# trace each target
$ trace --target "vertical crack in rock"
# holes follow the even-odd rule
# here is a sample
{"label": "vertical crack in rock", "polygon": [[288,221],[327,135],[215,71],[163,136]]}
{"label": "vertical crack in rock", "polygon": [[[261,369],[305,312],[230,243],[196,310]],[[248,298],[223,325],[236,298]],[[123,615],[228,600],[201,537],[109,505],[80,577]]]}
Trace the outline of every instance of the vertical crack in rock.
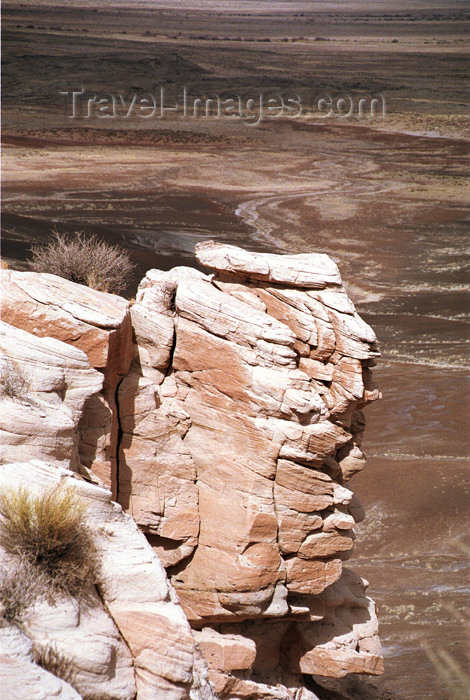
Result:
{"label": "vertical crack in rock", "polygon": [[163,382],[168,377],[169,373],[173,371],[173,359],[177,343],[178,319],[176,312],[176,305],[177,283],[170,282],[162,284],[162,289],[164,301],[166,307],[173,317],[173,336],[168,358],[168,363]]}
{"label": "vertical crack in rock", "polygon": [[119,399],[119,390],[124,378],[123,376],[116,387],[114,399],[116,410],[117,433],[114,453],[114,457],[116,466],[115,471],[115,498],[116,502],[119,502],[120,496],[120,453],[123,437],[123,432],[121,422],[121,411]]}
{"label": "vertical crack in rock", "polygon": [[184,443],[184,438],[190,428],[191,420],[184,406],[184,397],[178,387],[173,361],[177,346],[175,300],[178,279],[174,275],[154,270],[150,272],[141,285],[131,312],[135,343],[135,355],[129,374],[122,383],[119,396],[123,434],[120,453],[120,502],[133,516],[146,534],[154,549],[168,568],[190,556],[196,546],[199,528],[198,495],[194,462]]}

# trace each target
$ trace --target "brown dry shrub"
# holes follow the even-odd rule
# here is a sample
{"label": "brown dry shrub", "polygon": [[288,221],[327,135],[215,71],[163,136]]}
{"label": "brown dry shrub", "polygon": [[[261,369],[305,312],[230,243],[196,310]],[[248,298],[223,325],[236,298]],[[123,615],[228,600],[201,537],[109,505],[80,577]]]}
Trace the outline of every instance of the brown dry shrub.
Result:
{"label": "brown dry shrub", "polygon": [[76,670],[72,661],[68,659],[65,655],[58,650],[56,643],[47,643],[43,644],[35,643],[33,650],[34,659],[37,664],[59,678],[72,685],[74,684],[76,677]]}
{"label": "brown dry shrub", "polygon": [[27,560],[21,557],[1,567],[0,576],[0,595],[1,615],[7,624],[21,624],[24,620],[24,616],[27,610],[33,605],[35,601],[46,593],[47,585],[45,576],[40,572]]}
{"label": "brown dry shrub", "polygon": [[32,259],[29,263],[31,269],[36,272],[49,273],[55,274],[71,281],[91,287],[97,290],[117,294],[122,293],[128,285],[134,267],[127,252],[119,246],[109,244],[99,239],[95,235],[87,236],[83,230],[70,235],[62,234],[54,230],[48,243],[32,246]]}
{"label": "brown dry shrub", "polygon": [[92,535],[85,521],[87,508],[83,501],[72,488],[59,486],[49,488],[38,494],[28,492],[24,487],[6,490],[2,493],[0,501],[0,545],[11,559],[13,570],[23,570],[26,562],[29,578],[34,577],[45,584],[38,587],[38,594],[45,594],[51,602],[60,593],[80,598],[91,586],[99,581],[99,562]]}

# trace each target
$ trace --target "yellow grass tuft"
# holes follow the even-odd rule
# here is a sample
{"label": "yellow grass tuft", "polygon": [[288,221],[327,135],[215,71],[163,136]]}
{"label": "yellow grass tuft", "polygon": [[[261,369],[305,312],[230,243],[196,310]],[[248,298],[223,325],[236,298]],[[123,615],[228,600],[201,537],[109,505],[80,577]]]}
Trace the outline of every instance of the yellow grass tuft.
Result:
{"label": "yellow grass tuft", "polygon": [[71,487],[51,487],[38,494],[31,493],[24,487],[7,489],[0,496],[0,544],[10,557],[13,569],[23,570],[26,566],[30,573],[29,578],[36,576],[37,580],[45,584],[47,596],[51,599],[58,593],[80,596],[92,585],[98,581],[98,563],[96,551],[90,531],[86,523],[87,506]]}

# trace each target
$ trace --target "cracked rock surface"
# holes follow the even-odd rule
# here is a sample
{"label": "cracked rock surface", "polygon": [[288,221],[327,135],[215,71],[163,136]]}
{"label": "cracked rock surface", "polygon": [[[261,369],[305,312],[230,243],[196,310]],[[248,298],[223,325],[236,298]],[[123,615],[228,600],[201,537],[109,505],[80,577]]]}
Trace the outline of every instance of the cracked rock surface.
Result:
{"label": "cracked rock surface", "polygon": [[[48,274],[2,272],[7,292],[1,301],[6,337],[28,336],[30,345],[55,342],[77,354],[65,360],[61,389],[53,381],[48,396],[51,409],[69,415],[70,458],[67,462],[67,447],[47,434],[43,459],[56,468],[65,466],[90,481],[110,487],[121,507],[133,517],[166,570],[168,590],[176,590],[180,604],[176,628],[158,601],[133,599],[129,592],[147,575],[145,563],[114,583],[106,607],[129,650],[138,697],[170,697],[167,683],[175,685],[174,697],[206,697],[204,670],[219,698],[290,698],[314,700],[304,678],[341,678],[351,673],[378,674],[383,670],[374,604],[366,595],[367,583],[344,565],[354,549],[354,524],[364,518],[364,509],[346,482],[366,465],[361,445],[365,424],[363,406],[380,397],[371,377],[378,353],[374,331],[358,316],[342,285],[338,269],[329,256],[318,254],[283,256],[248,252],[231,246],[208,242],[196,246],[196,256],[208,274],[186,267],[169,271],[149,270],[140,284],[135,303],[72,284]],[[118,566],[123,534],[117,526],[114,555],[103,554],[110,573]],[[7,447],[5,462],[24,460],[24,454]],[[21,365],[21,354],[10,349],[6,353]],[[203,678],[198,691],[191,677]],[[118,598],[121,584],[129,597]],[[5,396],[2,402],[12,407],[15,401]],[[175,662],[170,651],[182,649]],[[58,363],[51,359],[51,377]],[[33,456],[41,458],[41,449],[36,447]]]}

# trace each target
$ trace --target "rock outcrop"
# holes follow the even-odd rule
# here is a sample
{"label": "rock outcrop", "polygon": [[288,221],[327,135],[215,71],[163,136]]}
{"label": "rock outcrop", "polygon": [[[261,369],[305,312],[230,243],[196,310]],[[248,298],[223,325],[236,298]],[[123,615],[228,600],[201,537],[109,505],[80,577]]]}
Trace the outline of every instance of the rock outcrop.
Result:
{"label": "rock outcrop", "polygon": [[12,462],[36,458],[47,459],[52,465],[69,468],[76,471],[80,470],[79,428],[85,405],[100,392],[103,384],[103,374],[90,368],[85,352],[50,337],[39,337],[1,321],[0,326],[0,345],[2,380],[0,435],[3,462]]}
{"label": "rock outcrop", "polygon": [[[366,594],[367,583],[343,565],[354,549],[353,525],[365,517],[361,504],[345,483],[366,465],[361,445],[365,424],[362,408],[379,396],[370,376],[378,353],[375,335],[356,312],[343,287],[337,266],[324,254],[282,256],[252,253],[230,246],[204,242],[195,249],[201,265],[210,269],[208,275],[186,267],[165,272],[150,270],[140,285],[135,304],[46,275],[5,271],[2,316],[7,323],[3,350],[8,362],[22,366],[18,342],[52,358],[30,361],[38,368],[51,364],[50,384],[28,385],[50,419],[46,402],[68,428],[57,419],[57,432],[17,430],[18,399],[3,397],[12,418],[4,427],[9,437],[4,462],[25,461],[27,451],[57,468],[73,469],[77,477],[65,473],[94,499],[102,527],[114,529],[103,552],[113,592],[100,591],[104,611],[128,647],[139,698],[180,697],[198,697],[192,677],[208,666],[211,684],[219,698],[268,698],[313,700],[316,696],[306,687],[305,678],[340,678],[351,673],[377,674],[382,670],[375,606]],[[113,488],[113,495],[138,524],[153,549],[153,560],[142,543],[145,565],[134,561],[126,579],[121,565],[128,555],[130,521],[98,486],[85,483],[78,475]],[[168,574],[155,583],[157,561],[161,561]],[[155,600],[148,596],[152,584],[162,591]],[[146,593],[134,600],[142,585]],[[40,420],[31,414],[30,425]]]}
{"label": "rock outcrop", "polygon": [[[131,370],[119,389],[122,436],[119,459],[119,501],[136,518],[165,565],[193,628],[200,629],[217,691],[231,697],[251,693],[253,680],[281,673],[343,676],[348,673],[377,673],[382,670],[374,606],[365,594],[365,584],[342,565],[353,549],[353,525],[363,517],[362,507],[344,483],[366,465],[360,446],[365,422],[361,408],[379,396],[369,377],[378,354],[374,332],[361,320],[343,289],[336,265],[324,255],[280,256],[248,253],[233,247],[207,243],[197,247],[198,262],[216,272],[209,275],[182,267],[166,273],[150,270],[140,286],[131,314],[137,349]],[[246,667],[247,655],[233,638],[255,641],[256,653],[253,663]],[[267,657],[276,660],[268,670],[264,664]]]}
{"label": "rock outcrop", "polygon": [[[101,567],[98,591],[92,585],[83,604],[66,597],[54,599],[54,604],[47,600],[39,600],[22,613],[21,629],[3,624],[0,617],[0,698],[5,687],[15,688],[7,698],[44,697],[83,698],[87,700],[145,700],[162,697],[171,700],[182,700],[189,697],[190,689],[204,680],[204,665],[197,664],[196,646],[188,622],[168,581],[161,563],[134,522],[111,498],[110,492],[78,478],[73,472],[35,460],[27,462],[4,464],[0,470],[0,490],[26,484],[33,493],[51,485],[61,484],[74,489],[88,506],[88,525],[92,529]],[[17,673],[24,673],[28,684],[42,686],[43,695],[22,696],[22,676],[16,677],[16,687],[10,675],[17,667]],[[46,695],[50,674],[33,663],[39,654],[41,664],[66,681],[63,687],[57,680]],[[0,556],[5,567],[10,563],[0,547]]]}
{"label": "rock outcrop", "polygon": [[79,427],[80,463],[117,495],[116,464],[118,429],[118,418],[115,400],[116,390],[121,380],[127,373],[132,357],[132,335],[129,312],[129,303],[118,296],[97,291],[49,274],[1,270],[1,316],[3,321],[40,337],[52,337],[83,351],[87,356],[90,366],[103,375],[102,391],[92,393],[82,411]]}

